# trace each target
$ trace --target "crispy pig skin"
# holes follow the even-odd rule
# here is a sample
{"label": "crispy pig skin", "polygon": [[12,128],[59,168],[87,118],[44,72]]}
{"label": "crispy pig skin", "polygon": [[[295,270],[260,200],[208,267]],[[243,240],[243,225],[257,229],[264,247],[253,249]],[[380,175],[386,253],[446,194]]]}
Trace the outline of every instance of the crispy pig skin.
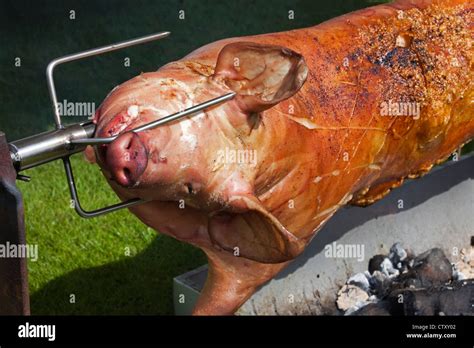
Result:
{"label": "crispy pig skin", "polygon": [[[251,96],[242,96],[225,107],[229,122],[214,132],[212,120],[197,121],[212,134],[199,140],[195,162],[183,154],[180,160],[195,164],[195,177],[199,177],[205,187],[196,196],[210,204],[202,210],[198,203],[184,209],[177,209],[174,200],[155,201],[129,209],[149,226],[202,248],[208,257],[210,268],[208,279],[195,309],[195,314],[232,314],[261,285],[274,276],[301,252],[314,235],[339,208],[346,204],[368,205],[380,199],[405,179],[421,176],[474,136],[473,28],[474,2],[466,0],[402,0],[357,11],[308,28],[284,32],[221,40],[200,48],[179,61],[168,64],[156,72],[129,81],[110,94],[95,117],[100,130],[130,102],[142,98],[153,104],[151,93],[141,97],[138,93],[156,77],[171,76],[186,81],[185,71],[201,76],[203,80],[230,77],[220,54],[230,44],[247,43],[246,49],[252,51],[252,45],[265,45],[271,53],[274,47],[282,47],[296,53],[283,53],[292,63],[295,74],[304,75],[303,58],[308,70],[304,80],[288,83],[289,89],[301,89],[269,108],[265,105],[257,107]],[[228,134],[240,139],[246,148],[258,149],[258,166],[246,169],[222,170],[211,166],[207,159],[211,152],[226,146],[237,146]],[[226,91],[210,83],[208,92],[202,92],[194,101],[203,101]],[[122,199],[134,197],[140,190],[126,190],[112,181],[111,185]],[[394,115],[394,109],[382,110],[395,103],[404,103],[411,115]],[[249,121],[240,126],[234,110],[254,110],[248,113]],[[225,178],[236,183],[231,190],[218,191],[216,182],[223,183]],[[238,83],[227,84],[228,88],[241,91]],[[241,245],[241,254],[235,256],[233,247]],[[168,185],[173,192],[179,189],[177,185]],[[163,190],[163,196],[175,197]],[[172,134],[166,133],[166,139],[172,139]],[[146,134],[142,142],[150,141]]]}

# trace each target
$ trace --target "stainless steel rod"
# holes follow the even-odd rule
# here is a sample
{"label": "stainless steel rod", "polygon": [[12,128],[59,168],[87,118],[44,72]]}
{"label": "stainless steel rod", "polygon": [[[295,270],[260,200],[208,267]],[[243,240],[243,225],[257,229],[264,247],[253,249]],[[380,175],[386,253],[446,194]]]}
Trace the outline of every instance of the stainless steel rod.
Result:
{"label": "stainless steel rod", "polygon": [[82,208],[77,192],[71,164],[68,157],[64,157],[63,161],[70,193],[76,212],[83,218],[90,218],[95,217],[119,210],[119,209],[128,208],[140,204],[146,203],[147,201],[137,198],[132,199],[122,202],[118,203],[95,210],[91,211],[87,211]]}
{"label": "stainless steel rod", "polygon": [[[208,108],[219,104],[227,101],[233,98],[237,94],[234,92],[232,92],[216,98],[215,98],[200,104],[196,105],[184,110],[165,117],[138,127],[128,131],[129,132],[139,132],[149,130],[167,123],[172,122],[187,116],[191,115]],[[115,135],[115,136],[103,138],[75,139],[73,139],[69,142],[72,144],[81,144],[94,145],[107,144],[111,142],[116,139],[119,135]]]}
{"label": "stainless steel rod", "polygon": [[53,75],[55,67],[62,63],[69,62],[92,56],[101,54],[144,43],[164,38],[170,35],[168,31],[155,34],[121,42],[73,54],[61,57],[51,61],[47,67],[46,73],[47,77],[47,83],[51,101],[52,103],[54,114],[54,118],[57,129],[62,129],[61,118],[58,108],[58,104],[54,81]]}
{"label": "stainless steel rod", "polygon": [[66,127],[38,134],[9,143],[10,155],[14,166],[18,172],[73,154],[84,150],[86,146],[79,144],[71,144],[71,139],[86,139],[92,137],[95,131],[95,125],[91,122],[85,122],[85,123],[69,125]]}

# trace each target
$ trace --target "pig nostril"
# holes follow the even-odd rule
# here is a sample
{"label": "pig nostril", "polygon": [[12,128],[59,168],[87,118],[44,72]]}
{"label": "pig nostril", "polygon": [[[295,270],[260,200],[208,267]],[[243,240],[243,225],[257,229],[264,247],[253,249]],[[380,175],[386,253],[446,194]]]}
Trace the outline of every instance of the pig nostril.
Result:
{"label": "pig nostril", "polygon": [[129,180],[131,179],[131,172],[129,168],[125,167],[123,170],[123,172],[126,178]]}
{"label": "pig nostril", "polygon": [[193,187],[191,183],[186,183],[185,186],[186,189],[188,194],[189,194],[193,193]]}
{"label": "pig nostril", "polygon": [[133,184],[134,182],[132,175],[132,173],[130,169],[126,167],[122,169],[123,176],[125,180],[122,184],[125,186],[129,186]]}

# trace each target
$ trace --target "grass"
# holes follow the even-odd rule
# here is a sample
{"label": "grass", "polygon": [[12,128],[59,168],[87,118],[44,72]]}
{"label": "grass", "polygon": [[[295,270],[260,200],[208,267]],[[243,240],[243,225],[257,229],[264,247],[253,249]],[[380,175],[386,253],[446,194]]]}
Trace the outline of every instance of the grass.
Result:
{"label": "grass", "polygon": [[[18,182],[24,198],[28,244],[38,244],[38,261],[28,263],[32,314],[173,314],[172,287],[172,277],[206,263],[204,254],[200,250],[160,234],[147,227],[126,210],[87,220],[80,218],[70,206],[66,182],[61,161],[57,161],[25,172],[33,178],[31,183]],[[106,183],[97,166],[86,163],[80,154],[71,159],[76,173],[79,194],[86,209],[91,209],[116,202],[116,196]]]}

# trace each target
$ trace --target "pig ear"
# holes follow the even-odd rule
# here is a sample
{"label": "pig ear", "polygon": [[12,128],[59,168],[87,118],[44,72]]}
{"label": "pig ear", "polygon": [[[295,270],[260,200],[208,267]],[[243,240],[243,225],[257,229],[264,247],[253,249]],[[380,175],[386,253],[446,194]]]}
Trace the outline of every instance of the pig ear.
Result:
{"label": "pig ear", "polygon": [[[213,243],[223,249],[232,252],[235,256],[239,256],[263,263],[279,263],[288,261],[294,258],[303,250],[305,243],[290,232],[271,214],[264,208],[259,200],[252,196],[238,196],[230,198],[230,209],[216,213],[210,218],[209,227],[209,234]],[[238,207],[237,211],[233,211],[232,206]]]}
{"label": "pig ear", "polygon": [[227,44],[219,54],[214,74],[214,79],[223,79],[227,86],[238,94],[237,99],[239,105],[244,112],[250,113],[263,111],[292,96],[302,87],[306,79],[308,70],[303,57],[299,54],[285,47],[244,42]]}

